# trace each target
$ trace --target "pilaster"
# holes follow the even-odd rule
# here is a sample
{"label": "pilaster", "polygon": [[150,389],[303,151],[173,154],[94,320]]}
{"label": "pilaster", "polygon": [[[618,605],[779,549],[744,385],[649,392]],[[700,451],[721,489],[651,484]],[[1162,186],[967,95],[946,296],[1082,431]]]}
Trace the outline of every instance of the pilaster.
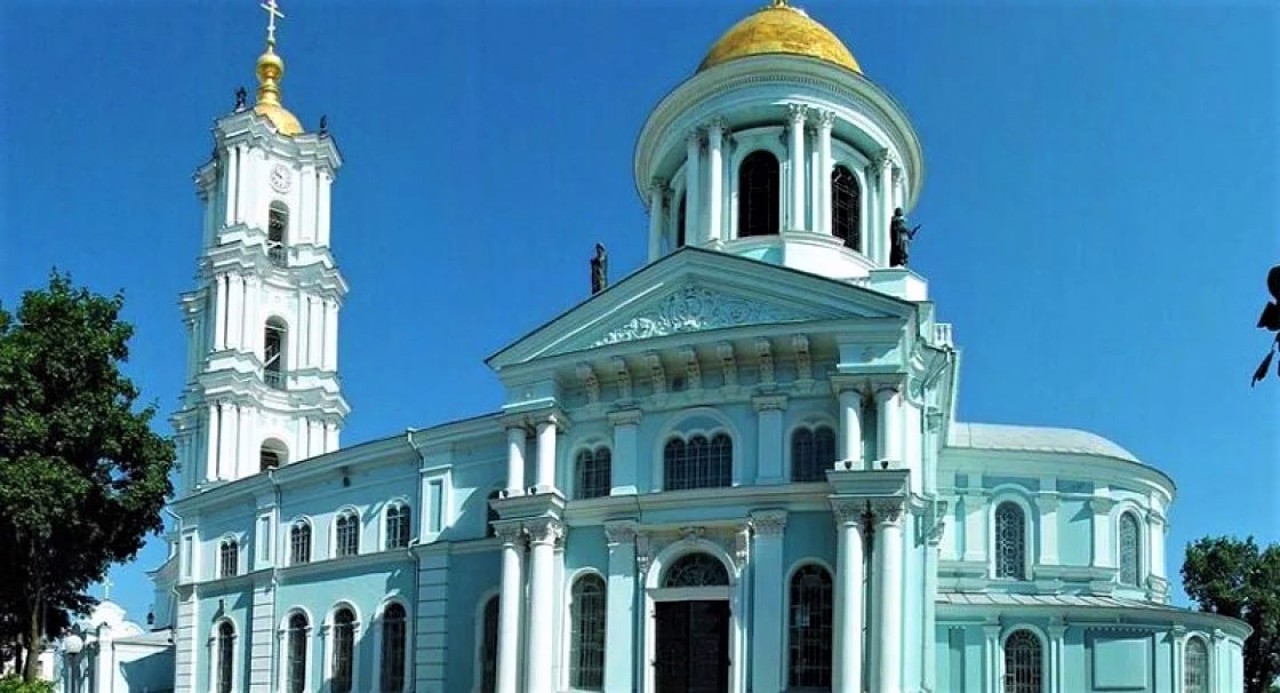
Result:
{"label": "pilaster", "polygon": [[803,229],[805,225],[805,194],[804,135],[807,107],[802,104],[788,104],[789,168],[791,176],[788,196],[790,203],[787,207],[789,211],[786,230],[796,230]]}
{"label": "pilaster", "polygon": [[787,482],[783,467],[784,451],[783,412],[787,405],[787,398],[781,395],[754,396],[752,403],[757,413],[758,455],[757,484],[762,485],[781,484]]}
{"label": "pilaster", "polygon": [[635,642],[636,574],[636,522],[628,520],[604,523],[608,546],[608,565],[604,692],[609,693],[631,693],[635,690],[633,653],[637,651]]}
{"label": "pilaster", "polygon": [[755,689],[771,691],[785,689],[783,658],[777,655],[783,652],[783,633],[787,626],[784,592],[787,588],[783,555],[787,513],[783,509],[751,512],[754,535],[752,551],[753,576],[751,660],[752,678]]}
{"label": "pilaster", "polygon": [[613,425],[614,437],[613,455],[611,467],[611,495],[629,495],[638,493],[638,426],[643,414],[638,408],[609,413],[609,421]]}

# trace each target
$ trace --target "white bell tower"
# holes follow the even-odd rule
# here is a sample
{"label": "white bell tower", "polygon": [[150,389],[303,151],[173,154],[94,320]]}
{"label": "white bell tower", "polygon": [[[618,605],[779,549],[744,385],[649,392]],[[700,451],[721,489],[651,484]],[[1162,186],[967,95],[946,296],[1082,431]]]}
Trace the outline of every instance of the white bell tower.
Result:
{"label": "white bell tower", "polygon": [[322,120],[318,132],[307,132],[281,102],[280,83],[285,65],[275,50],[276,18],[282,18],[274,0],[263,5],[269,16],[266,51],[257,59],[257,102],[249,108],[243,88],[238,92],[235,110],[215,122],[213,156],[195,174],[196,192],[204,208],[202,246],[196,269],[196,288],[180,297],[188,339],[186,386],[174,417],[181,473],[177,493],[183,496],[204,485],[237,479],[337,449],[348,406],[341,393],[337,373],[337,318],[347,287],[330,253],[330,187],[342,159]]}

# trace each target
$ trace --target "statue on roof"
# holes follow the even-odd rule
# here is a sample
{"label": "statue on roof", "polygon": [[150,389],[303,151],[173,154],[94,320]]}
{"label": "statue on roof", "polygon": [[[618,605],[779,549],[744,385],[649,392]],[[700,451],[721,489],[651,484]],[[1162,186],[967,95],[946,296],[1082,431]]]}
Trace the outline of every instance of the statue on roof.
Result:
{"label": "statue on roof", "polygon": [[608,285],[608,265],[607,252],[603,244],[597,243],[595,246],[595,254],[590,261],[591,271],[591,289],[592,295],[597,294],[606,289]]}
{"label": "statue on roof", "polygon": [[247,106],[247,92],[244,86],[240,86],[235,93],[236,100],[235,103],[235,112],[244,111]]}
{"label": "statue on roof", "polygon": [[910,243],[918,232],[920,225],[908,229],[906,218],[901,208],[896,208],[892,219],[890,231],[892,244],[889,263],[891,267],[904,267],[908,266]]}

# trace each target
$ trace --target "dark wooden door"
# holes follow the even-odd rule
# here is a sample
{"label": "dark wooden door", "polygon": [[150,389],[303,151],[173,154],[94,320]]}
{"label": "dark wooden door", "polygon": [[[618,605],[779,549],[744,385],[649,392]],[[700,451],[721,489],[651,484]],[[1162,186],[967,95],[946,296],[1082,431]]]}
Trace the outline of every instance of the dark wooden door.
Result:
{"label": "dark wooden door", "polygon": [[660,602],[656,605],[656,642],[655,675],[657,693],[727,693],[729,674],[729,610],[727,600],[708,601]]}

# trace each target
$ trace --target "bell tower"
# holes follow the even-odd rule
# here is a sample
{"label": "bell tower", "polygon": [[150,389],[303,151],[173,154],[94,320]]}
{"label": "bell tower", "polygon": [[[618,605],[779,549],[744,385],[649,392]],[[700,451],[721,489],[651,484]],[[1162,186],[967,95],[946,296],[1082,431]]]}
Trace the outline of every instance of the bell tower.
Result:
{"label": "bell tower", "polygon": [[238,90],[234,111],[215,120],[213,155],[194,174],[196,193],[203,206],[203,233],[194,289],[183,294],[180,302],[187,334],[187,377],[179,410],[173,417],[179,449],[180,497],[212,483],[234,480],[337,449],[348,406],[341,393],[337,373],[337,318],[347,288],[330,251],[330,188],[342,160],[322,117],[316,132],[307,132],[282,102],[283,59],[276,52],[277,19],[284,19],[275,0],[263,4],[268,16],[266,48],[255,64],[258,83],[255,103],[250,107],[245,89]]}

